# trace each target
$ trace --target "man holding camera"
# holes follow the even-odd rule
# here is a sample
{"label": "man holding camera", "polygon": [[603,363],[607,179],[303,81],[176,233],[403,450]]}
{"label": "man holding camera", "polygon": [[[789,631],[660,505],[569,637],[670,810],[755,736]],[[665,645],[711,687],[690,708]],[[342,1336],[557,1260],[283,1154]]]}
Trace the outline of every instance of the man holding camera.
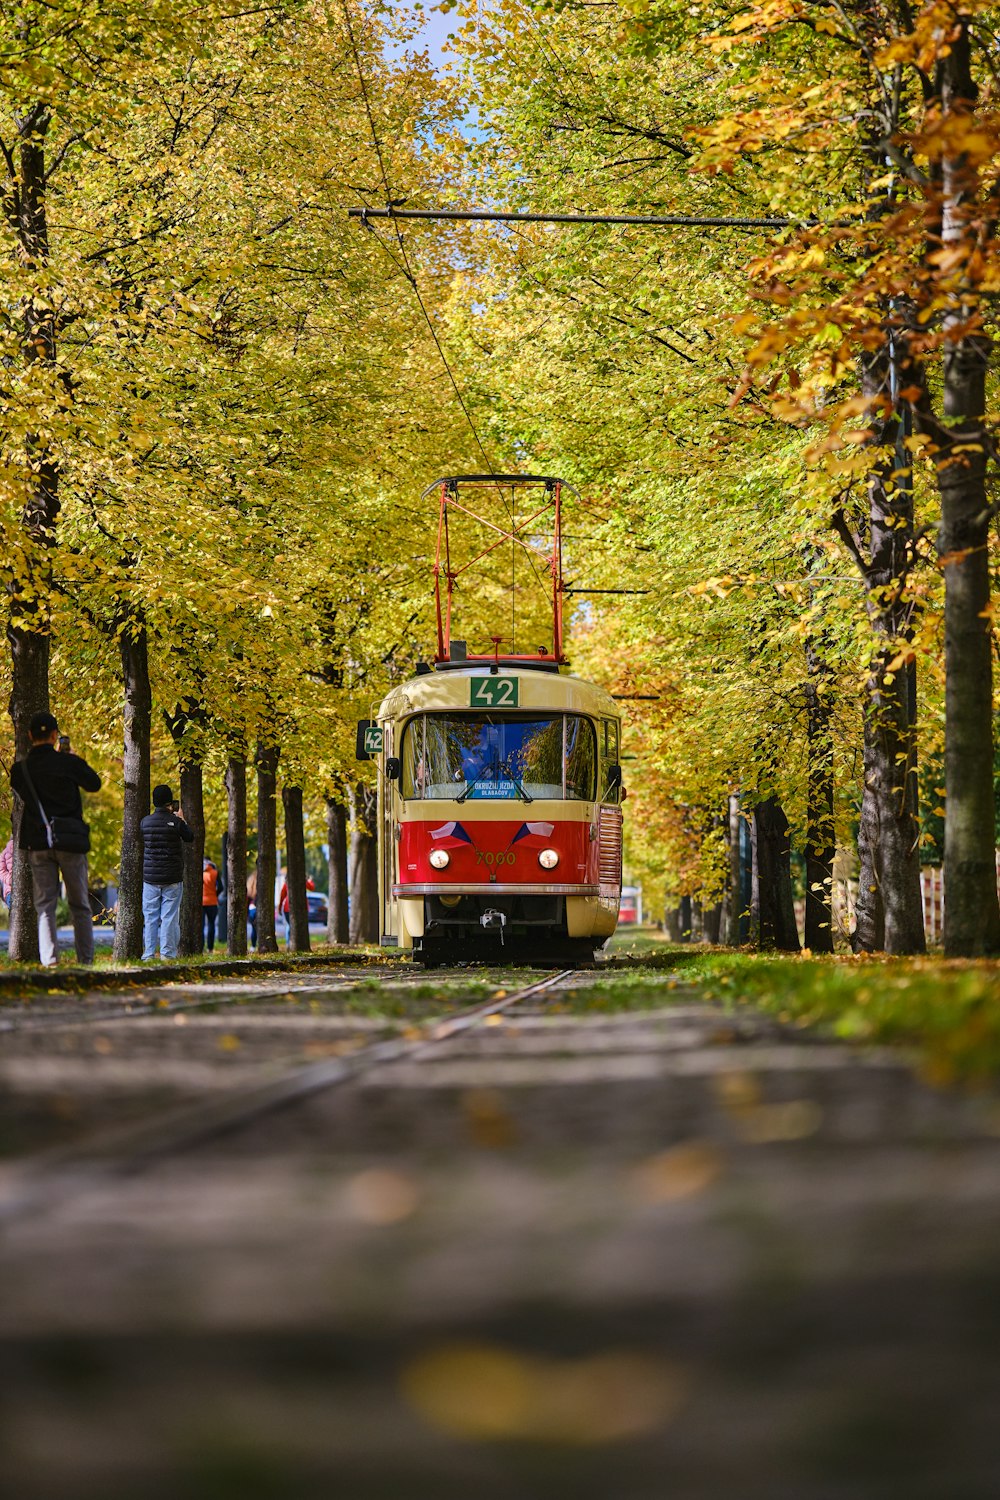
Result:
{"label": "man holding camera", "polygon": [[20,827],[19,848],[28,852],[38,924],[40,960],[44,967],[54,967],[58,960],[56,910],[61,875],[72,917],[77,963],[91,965],[94,949],[93,918],[88,892],[87,852],[89,848],[89,828],[82,816],[81,789],[95,793],[101,786],[100,776],[78,755],[56,750],[60,736],[56,719],[50,712],[38,712],[29,721],[30,750],[26,757],[12,766],[11,785],[24,804]]}
{"label": "man holding camera", "polygon": [[179,941],[179,922],[184,870],[182,844],[194,842],[194,832],[178,814],[178,806],[168,785],[159,784],[152,791],[153,812],[142,820],[140,827],[143,839],[143,878],[144,960],[153,959],[158,945],[163,959],[172,959],[177,956]]}

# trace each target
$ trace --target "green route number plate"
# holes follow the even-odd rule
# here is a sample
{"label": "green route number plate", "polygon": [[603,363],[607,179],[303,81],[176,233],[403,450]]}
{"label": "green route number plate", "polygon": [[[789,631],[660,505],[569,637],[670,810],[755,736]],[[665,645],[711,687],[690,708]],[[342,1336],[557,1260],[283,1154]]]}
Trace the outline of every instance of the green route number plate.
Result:
{"label": "green route number plate", "polygon": [[383,752],[383,729],[375,721],[361,721],[357,727],[356,750],[356,758],[360,761],[366,761],[374,758]]}
{"label": "green route number plate", "polygon": [[470,679],[470,706],[492,708],[513,708],[518,706],[519,702],[518,692],[519,682],[517,678],[492,675],[485,677],[474,677]]}

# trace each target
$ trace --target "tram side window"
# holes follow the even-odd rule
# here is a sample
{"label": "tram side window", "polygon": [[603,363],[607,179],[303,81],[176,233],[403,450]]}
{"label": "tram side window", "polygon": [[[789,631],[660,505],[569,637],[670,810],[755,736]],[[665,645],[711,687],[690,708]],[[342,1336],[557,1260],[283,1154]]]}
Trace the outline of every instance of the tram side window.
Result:
{"label": "tram side window", "polygon": [[602,722],[602,799],[605,803],[618,804],[622,798],[620,785],[613,788],[608,786],[609,770],[612,765],[620,764],[619,735],[619,725],[617,721],[605,718]]}
{"label": "tram side window", "polygon": [[590,720],[574,715],[566,715],[566,797],[570,800],[593,800],[595,793],[597,754],[594,727]]}
{"label": "tram side window", "polygon": [[424,742],[425,721],[421,718],[412,721],[407,725],[403,736],[401,790],[402,796],[407,799],[419,799],[423,798],[426,779],[426,758]]}

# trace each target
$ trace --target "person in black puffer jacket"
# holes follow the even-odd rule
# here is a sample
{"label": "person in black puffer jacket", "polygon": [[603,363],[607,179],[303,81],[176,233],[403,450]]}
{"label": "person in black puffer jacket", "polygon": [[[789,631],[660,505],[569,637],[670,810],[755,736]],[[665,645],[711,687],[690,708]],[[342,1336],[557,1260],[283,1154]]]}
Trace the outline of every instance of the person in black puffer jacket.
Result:
{"label": "person in black puffer jacket", "polygon": [[153,812],[142,820],[140,827],[143,839],[143,876],[144,960],[154,958],[158,945],[163,959],[176,958],[179,941],[179,919],[183,882],[183,842],[193,843],[194,833],[178,814],[169,785],[159,784],[152,790]]}

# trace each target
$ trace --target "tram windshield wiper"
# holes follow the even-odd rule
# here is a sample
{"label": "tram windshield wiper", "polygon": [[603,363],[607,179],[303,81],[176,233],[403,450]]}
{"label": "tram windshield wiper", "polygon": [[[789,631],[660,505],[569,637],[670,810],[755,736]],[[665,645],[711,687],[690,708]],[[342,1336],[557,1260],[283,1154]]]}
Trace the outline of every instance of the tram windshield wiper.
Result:
{"label": "tram windshield wiper", "polygon": [[473,779],[467,782],[464,791],[455,799],[457,803],[464,803],[472,791],[479,783],[494,778],[499,767],[495,761],[483,766]]}
{"label": "tram windshield wiper", "polygon": [[498,773],[502,773],[513,785],[521,800],[530,804],[534,799],[526,791],[511,769],[509,759],[504,761],[494,761],[482,768],[472,780],[467,783],[463,792],[455,799],[457,803],[463,803],[479,783],[493,779],[499,779]]}
{"label": "tram windshield wiper", "polygon": [[534,799],[526,790],[511,768],[510,761],[512,757],[508,757],[506,761],[502,763],[502,769],[507,777],[514,785],[522,801],[526,803],[531,803]]}

